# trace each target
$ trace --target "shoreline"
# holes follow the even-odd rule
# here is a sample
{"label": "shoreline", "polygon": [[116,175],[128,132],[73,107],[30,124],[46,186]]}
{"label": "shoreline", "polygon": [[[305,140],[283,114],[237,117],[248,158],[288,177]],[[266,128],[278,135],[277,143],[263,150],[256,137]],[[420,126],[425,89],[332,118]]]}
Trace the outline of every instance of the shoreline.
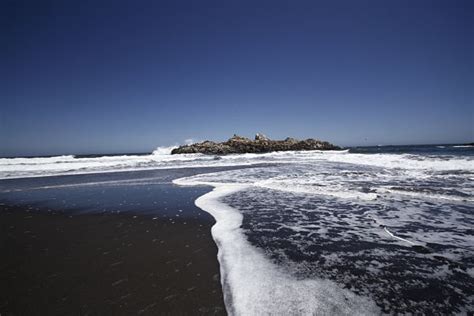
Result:
{"label": "shoreline", "polygon": [[175,218],[172,223],[167,220],[149,215],[129,213],[118,214],[104,213],[73,215],[75,214],[16,206],[0,205],[0,249],[2,256],[0,267],[0,277],[2,281],[0,287],[0,313],[5,315],[28,314],[113,314],[117,315],[180,314],[225,315],[216,245],[210,233],[214,220],[206,213],[198,219],[188,218]]}
{"label": "shoreline", "polygon": [[[355,294],[332,281],[318,278],[306,279],[293,278],[286,273],[285,269],[275,264],[265,256],[262,251],[250,243],[241,228],[244,215],[232,206],[224,203],[220,199],[246,189],[250,186],[246,184],[203,182],[183,179],[175,179],[173,183],[183,186],[210,185],[213,189],[197,198],[194,204],[214,217],[216,223],[212,228],[212,235],[219,249],[218,253],[225,304],[230,313],[239,315],[244,314],[257,315],[263,312],[272,315],[283,314],[287,315],[292,314],[297,310],[299,314],[348,315],[356,314],[377,315],[381,313],[380,309],[371,298]],[[334,305],[334,301],[339,301],[338,305]]]}
{"label": "shoreline", "polygon": [[172,180],[202,173],[245,168],[250,166],[212,168],[182,168],[163,170],[107,173],[0,180],[0,250],[2,257],[0,264],[0,315],[26,315],[43,314],[54,315],[75,314],[152,315],[161,314],[226,315],[218,258],[218,249],[210,231],[215,222],[212,216],[195,205],[195,199],[213,190],[211,186],[184,187],[174,184]]}

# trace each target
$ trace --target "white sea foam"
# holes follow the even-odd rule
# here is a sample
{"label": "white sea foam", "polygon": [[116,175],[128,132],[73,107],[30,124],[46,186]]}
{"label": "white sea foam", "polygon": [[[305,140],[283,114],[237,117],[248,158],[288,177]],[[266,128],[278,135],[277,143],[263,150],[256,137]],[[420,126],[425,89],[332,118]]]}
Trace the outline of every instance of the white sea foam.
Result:
{"label": "white sea foam", "polygon": [[444,194],[436,193],[416,192],[390,188],[381,187],[376,189],[378,193],[385,193],[402,195],[420,198],[428,199],[443,200],[461,202],[469,202],[474,203],[474,197],[472,197],[472,192],[470,197],[464,196],[459,196]]}
{"label": "white sea foam", "polygon": [[296,193],[301,193],[325,195],[333,197],[368,200],[374,200],[378,197],[376,193],[366,193],[346,188],[342,184],[326,183],[319,181],[317,182],[312,179],[303,179],[299,180],[293,179],[282,180],[272,179],[267,180],[257,181],[254,185],[256,186],[270,189]]}
{"label": "white sea foam", "polygon": [[[380,314],[380,311],[373,301],[366,297],[362,297],[342,288],[332,281],[319,279],[307,279],[299,280],[289,275],[279,267],[273,264],[259,251],[249,244],[240,228],[243,216],[237,210],[219,201],[222,197],[236,192],[245,188],[245,185],[237,184],[215,184],[215,190],[197,199],[196,205],[211,214],[217,222],[212,228],[212,234],[219,248],[218,257],[220,264],[222,280],[227,311],[232,315],[361,315]],[[185,179],[175,180],[175,184],[186,185],[196,185],[196,181],[189,182]]]}
{"label": "white sea foam", "polygon": [[317,164],[323,161],[379,167],[402,170],[422,176],[427,171],[467,170],[474,173],[474,164],[471,157],[452,157],[448,159],[438,156],[425,156],[406,154],[357,154],[346,151],[315,151],[293,152],[279,152],[260,154],[240,154],[221,156],[220,157],[198,154],[170,155],[171,150],[176,146],[159,147],[152,153],[148,155],[133,155],[90,157],[61,156],[42,158],[0,158],[0,179],[75,174],[139,170],[175,168],[225,166],[248,165],[263,163],[304,163],[312,165]]}
{"label": "white sea foam", "polygon": [[323,160],[356,164],[398,169],[407,169],[430,170],[436,171],[457,170],[474,170],[473,160],[469,158],[462,158],[458,157],[449,159],[445,159],[441,157],[423,156],[408,154],[357,154],[353,153],[343,154],[336,154],[329,152],[323,156]]}
{"label": "white sea foam", "polygon": [[73,155],[60,155],[62,156],[43,157],[21,158],[0,158],[0,166],[13,165],[19,165],[40,164],[48,164],[62,162],[72,161],[76,157]]}
{"label": "white sea foam", "polygon": [[[219,257],[227,306],[232,314],[286,314],[296,310],[298,314],[366,314],[379,312],[372,303],[359,303],[373,299],[386,310],[396,311],[399,307],[380,299],[405,284],[394,276],[388,267],[408,252],[414,263],[427,260],[426,255],[412,250],[413,245],[430,252],[433,245],[450,245],[436,253],[432,267],[424,266],[425,272],[418,272],[419,286],[426,286],[434,275],[450,276],[437,267],[436,257],[462,261],[466,251],[472,251],[473,238],[469,233],[472,220],[466,209],[473,203],[474,184],[469,180],[474,166],[471,157],[442,157],[401,154],[359,154],[324,152],[291,152],[260,155],[245,155],[249,162],[256,157],[267,157],[267,161],[282,163],[276,165],[201,174],[176,180],[180,185],[210,185],[215,187],[214,191],[198,199],[195,204],[213,215],[217,222],[213,235],[219,248]],[[341,284],[357,284],[366,297],[353,296],[347,301],[340,299],[349,294],[340,288]],[[405,308],[422,312],[424,307],[402,295]],[[363,275],[355,276],[340,270],[364,271]],[[363,281],[361,277],[380,280],[375,284]],[[334,300],[329,302],[323,295],[330,292]],[[235,158],[231,156],[224,158],[231,162]]]}
{"label": "white sea foam", "polygon": [[172,150],[175,148],[177,148],[177,145],[173,146],[163,147],[157,147],[152,153],[152,155],[159,155],[157,156],[166,155],[170,155]]}

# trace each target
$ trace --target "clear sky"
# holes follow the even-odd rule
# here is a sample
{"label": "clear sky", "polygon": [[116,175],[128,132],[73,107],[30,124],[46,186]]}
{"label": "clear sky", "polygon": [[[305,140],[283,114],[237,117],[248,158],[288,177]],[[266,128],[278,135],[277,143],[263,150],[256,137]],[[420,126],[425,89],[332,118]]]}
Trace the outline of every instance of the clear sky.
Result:
{"label": "clear sky", "polygon": [[351,1],[221,1],[95,1],[2,0],[0,4],[1,29],[0,70],[0,156],[75,153],[148,152],[157,147],[181,143],[188,138],[223,140],[235,133],[250,137],[261,131],[272,138],[296,137],[303,138],[314,137],[345,145],[407,144],[472,142],[474,138],[474,43],[474,1]]}

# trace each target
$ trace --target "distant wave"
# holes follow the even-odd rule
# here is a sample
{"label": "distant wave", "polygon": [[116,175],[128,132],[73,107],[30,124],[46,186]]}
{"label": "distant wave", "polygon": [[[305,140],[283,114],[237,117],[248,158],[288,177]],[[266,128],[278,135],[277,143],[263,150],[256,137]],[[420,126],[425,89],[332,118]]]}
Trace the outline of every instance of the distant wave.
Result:
{"label": "distant wave", "polygon": [[161,147],[157,147],[152,153],[152,155],[170,155],[173,149],[178,147],[176,144],[175,146]]}
{"label": "distant wave", "polygon": [[62,155],[60,156],[44,157],[40,157],[22,158],[24,157],[16,158],[0,158],[0,167],[4,165],[8,165],[31,164],[47,164],[72,161],[75,157],[74,155]]}
{"label": "distant wave", "polygon": [[[455,170],[467,170],[474,171],[473,160],[472,156],[451,157],[431,155],[431,156],[411,154],[373,153],[352,153],[348,150],[334,151],[300,151],[278,152],[259,154],[236,154],[216,157],[211,155],[193,154],[171,155],[171,150],[177,146],[170,146],[166,147],[159,147],[150,154],[146,155],[133,155],[78,157],[72,155],[49,157],[25,158],[0,158],[0,178],[11,178],[34,177],[75,174],[154,169],[197,167],[227,166],[248,165],[264,163],[291,163],[295,162],[312,164],[321,161],[336,162],[359,165],[408,170],[415,172],[426,170],[440,171]],[[365,194],[365,196],[373,198],[373,194]]]}

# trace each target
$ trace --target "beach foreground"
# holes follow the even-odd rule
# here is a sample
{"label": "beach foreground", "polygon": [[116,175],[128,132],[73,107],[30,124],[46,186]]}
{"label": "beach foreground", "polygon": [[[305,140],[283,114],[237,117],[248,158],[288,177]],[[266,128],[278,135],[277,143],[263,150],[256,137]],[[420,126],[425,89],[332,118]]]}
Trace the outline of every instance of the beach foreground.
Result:
{"label": "beach foreground", "polygon": [[196,174],[196,169],[149,171],[6,180],[0,181],[0,250],[2,259],[0,263],[0,315],[128,315],[185,314],[218,315],[225,314],[216,245],[211,237],[211,227],[215,222],[212,216],[196,207],[193,200],[209,191],[210,187],[184,188],[171,184],[170,177]]}
{"label": "beach foreground", "polygon": [[2,206],[0,210],[0,249],[2,256],[0,267],[0,310],[2,315],[84,315],[99,314],[106,315],[195,314],[211,315],[225,314],[222,296],[218,263],[216,259],[217,249],[210,234],[210,228],[213,223],[212,217],[204,213],[201,219],[177,218],[172,225],[167,220],[155,219],[151,216],[136,216],[129,214],[93,214],[73,216],[66,214],[49,214],[43,210],[14,208]]}

